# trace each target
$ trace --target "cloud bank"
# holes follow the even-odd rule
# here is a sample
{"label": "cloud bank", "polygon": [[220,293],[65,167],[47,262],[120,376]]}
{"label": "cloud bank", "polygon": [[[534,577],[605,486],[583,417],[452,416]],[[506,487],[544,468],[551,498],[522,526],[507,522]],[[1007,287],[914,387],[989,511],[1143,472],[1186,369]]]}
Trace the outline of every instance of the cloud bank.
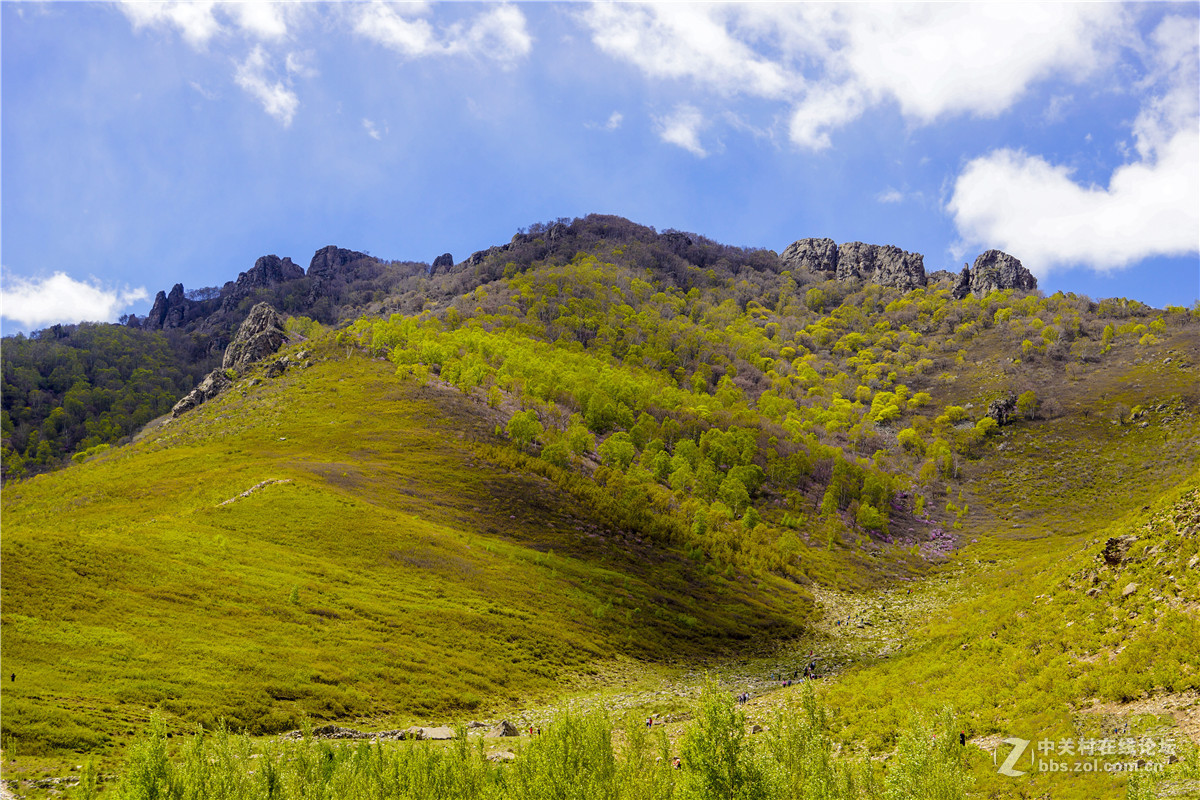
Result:
{"label": "cloud bank", "polygon": [[43,279],[28,279],[8,276],[0,292],[0,316],[18,323],[23,327],[31,329],[55,323],[74,323],[84,321],[114,321],[119,313],[133,304],[150,298],[148,292],[142,287],[120,289],[106,288],[94,280],[90,282],[77,281],[63,272],[55,272],[51,277]]}
{"label": "cloud bank", "polygon": [[1181,256],[1200,251],[1200,85],[1196,20],[1168,17],[1153,33],[1151,91],[1132,126],[1136,158],[1112,171],[1107,187],[1076,183],[1069,168],[1019,150],[1000,149],[969,161],[957,179],[947,207],[965,244],[985,244],[1019,252],[1030,270],[1042,277],[1055,269],[1083,264],[1105,273],[1154,256]]}

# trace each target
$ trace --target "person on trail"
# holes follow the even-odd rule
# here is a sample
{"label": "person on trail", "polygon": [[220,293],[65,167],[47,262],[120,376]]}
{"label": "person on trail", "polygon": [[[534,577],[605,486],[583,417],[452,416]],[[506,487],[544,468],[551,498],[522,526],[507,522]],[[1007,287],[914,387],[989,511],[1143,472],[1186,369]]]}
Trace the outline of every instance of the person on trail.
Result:
{"label": "person on trail", "polygon": [[678,756],[673,759],[673,768],[677,770],[681,768],[681,760]]}
{"label": "person on trail", "polygon": [[965,746],[966,742],[966,738],[965,733],[960,731],[960,746]]}
{"label": "person on trail", "polygon": [[653,717],[651,716],[649,717],[648,717],[646,725],[648,730],[652,728],[653,724]]}

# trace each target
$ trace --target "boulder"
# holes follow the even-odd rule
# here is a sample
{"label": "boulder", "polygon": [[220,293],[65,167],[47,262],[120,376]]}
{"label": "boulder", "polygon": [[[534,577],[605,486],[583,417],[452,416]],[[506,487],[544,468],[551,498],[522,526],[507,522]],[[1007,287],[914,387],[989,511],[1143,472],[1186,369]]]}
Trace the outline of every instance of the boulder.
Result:
{"label": "boulder", "polygon": [[1110,566],[1116,567],[1121,565],[1126,559],[1126,555],[1133,543],[1137,541],[1137,537],[1130,535],[1110,538],[1107,541],[1102,554],[1104,561]]}
{"label": "boulder", "polygon": [[821,279],[835,278],[839,259],[838,247],[831,238],[806,238],[795,241],[784,250],[780,257],[785,270],[804,271],[814,275]]}
{"label": "boulder", "polygon": [[983,297],[993,291],[1011,289],[1025,292],[1037,290],[1037,280],[1015,257],[998,250],[993,249],[981,254],[976,260],[970,271],[970,292],[978,297]]}
{"label": "boulder", "polygon": [[253,307],[249,315],[239,328],[233,340],[226,349],[222,363],[222,370],[233,369],[240,373],[251,364],[275,353],[289,339],[283,329],[283,321],[273,307],[266,303],[259,303]]}
{"label": "boulder", "polygon": [[487,735],[491,737],[505,737],[520,736],[519,730],[510,722],[506,720],[502,720],[501,722],[497,723]]}

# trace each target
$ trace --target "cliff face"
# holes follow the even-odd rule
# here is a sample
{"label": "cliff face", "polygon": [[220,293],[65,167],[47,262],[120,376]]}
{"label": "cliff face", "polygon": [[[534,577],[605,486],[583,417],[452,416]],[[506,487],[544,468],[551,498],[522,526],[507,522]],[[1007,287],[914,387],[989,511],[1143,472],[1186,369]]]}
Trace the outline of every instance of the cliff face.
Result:
{"label": "cliff face", "polygon": [[[923,254],[907,252],[893,245],[878,245],[854,242],[837,245],[829,238],[808,238],[795,241],[784,250],[780,257],[785,269],[806,273],[819,280],[857,281],[893,287],[908,292],[954,275],[940,270],[930,275],[925,274]],[[999,289],[1014,289],[1020,291],[1032,291],[1037,289],[1037,279],[1014,257],[998,250],[990,250],[977,257],[974,268],[965,268],[955,280],[953,295],[960,300],[969,293],[982,296]]]}

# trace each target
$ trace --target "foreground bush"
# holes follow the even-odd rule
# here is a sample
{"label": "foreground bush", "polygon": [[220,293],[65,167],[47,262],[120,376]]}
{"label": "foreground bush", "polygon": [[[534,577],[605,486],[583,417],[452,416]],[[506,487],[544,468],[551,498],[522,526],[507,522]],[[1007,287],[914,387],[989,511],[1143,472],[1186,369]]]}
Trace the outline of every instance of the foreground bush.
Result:
{"label": "foreground bush", "polygon": [[[557,800],[625,800],[659,798],[848,800],[855,798],[952,800],[964,797],[968,781],[949,712],[934,727],[920,720],[900,735],[896,756],[881,781],[870,762],[839,756],[827,732],[826,715],[806,683],[797,704],[777,716],[768,733],[751,737],[744,714],[729,694],[710,683],[703,692],[690,725],[679,742],[680,767],[676,768],[665,732],[651,732],[632,718],[614,735],[614,726],[604,715],[563,716],[541,736],[521,743],[512,763],[488,761],[482,740],[468,740],[465,728],[446,748],[429,743],[379,742],[334,743],[306,737],[300,741],[257,740],[223,731],[197,733],[170,757],[163,727],[155,722],[131,751],[115,795],[126,800],[248,800],[406,798]],[[94,797],[94,789],[85,781],[81,795]]]}

